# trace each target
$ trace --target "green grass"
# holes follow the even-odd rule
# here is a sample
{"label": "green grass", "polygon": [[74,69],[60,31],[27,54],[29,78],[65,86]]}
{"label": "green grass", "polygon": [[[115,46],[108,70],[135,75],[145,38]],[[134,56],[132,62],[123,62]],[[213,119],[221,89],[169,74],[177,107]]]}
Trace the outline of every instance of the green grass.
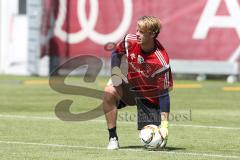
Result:
{"label": "green grass", "polygon": [[[71,108],[72,113],[84,112],[92,109],[102,102],[98,99],[73,95],[66,95],[58,93],[50,88],[47,83],[37,84],[25,84],[29,80],[47,82],[49,78],[6,76],[0,76],[0,151],[1,159],[6,160],[67,160],[107,160],[131,160],[136,159],[140,160],[175,159],[183,160],[208,159],[240,159],[240,91],[223,91],[222,88],[226,86],[240,86],[239,82],[231,85],[221,81],[206,81],[201,83],[193,81],[175,81],[175,84],[187,84],[200,83],[203,87],[199,89],[174,89],[171,93],[171,118],[169,130],[170,135],[167,149],[163,151],[147,151],[143,149],[138,139],[138,134],[136,124],[136,107],[128,107],[119,111],[118,130],[121,148],[117,151],[109,151],[105,149],[107,144],[108,134],[104,117],[102,116],[90,121],[80,122],[65,122],[56,118],[54,110],[57,103],[64,99],[72,99],[74,102]],[[96,89],[102,90],[107,79],[100,77],[96,83],[84,83],[81,78],[72,77],[67,79],[67,83],[77,85],[90,87]]]}

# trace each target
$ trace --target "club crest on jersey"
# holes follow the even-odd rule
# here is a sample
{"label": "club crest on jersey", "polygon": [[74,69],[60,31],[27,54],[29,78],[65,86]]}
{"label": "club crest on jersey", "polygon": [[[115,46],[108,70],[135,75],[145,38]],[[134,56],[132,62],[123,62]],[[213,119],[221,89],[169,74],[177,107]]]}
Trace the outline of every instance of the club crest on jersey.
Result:
{"label": "club crest on jersey", "polygon": [[140,55],[139,54],[137,59],[139,64],[142,64],[144,62],[144,58]]}

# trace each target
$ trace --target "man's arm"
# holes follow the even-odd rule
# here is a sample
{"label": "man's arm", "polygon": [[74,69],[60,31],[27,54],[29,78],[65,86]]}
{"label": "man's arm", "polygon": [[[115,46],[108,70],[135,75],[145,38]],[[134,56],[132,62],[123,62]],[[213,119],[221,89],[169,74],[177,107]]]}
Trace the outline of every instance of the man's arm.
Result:
{"label": "man's arm", "polygon": [[117,67],[121,68],[120,67],[121,62],[122,54],[117,53],[117,51],[113,51],[111,57],[111,68]]}
{"label": "man's arm", "polygon": [[164,74],[170,70],[170,65],[169,64],[165,66],[163,66],[159,69],[154,72],[151,76],[151,78],[158,77]]}
{"label": "man's arm", "polygon": [[169,112],[161,112],[161,121],[168,121],[169,119]]}
{"label": "man's arm", "polygon": [[123,83],[121,82],[124,81],[125,83],[129,83],[128,82],[127,78],[123,75],[121,69],[120,70],[121,61],[123,54],[119,54],[117,51],[113,51],[115,52],[112,52],[111,61],[111,77],[112,83],[114,86],[118,86]]}
{"label": "man's arm", "polygon": [[169,93],[167,92],[168,93],[163,93],[159,98],[160,109],[161,113],[161,122],[160,131],[163,138],[166,139],[168,138],[168,123],[169,119],[170,107],[170,102]]}

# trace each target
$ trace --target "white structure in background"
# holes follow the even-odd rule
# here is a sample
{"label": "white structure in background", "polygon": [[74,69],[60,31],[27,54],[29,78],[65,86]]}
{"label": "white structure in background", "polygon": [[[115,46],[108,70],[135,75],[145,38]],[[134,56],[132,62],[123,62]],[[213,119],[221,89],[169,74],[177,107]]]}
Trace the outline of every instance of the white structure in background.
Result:
{"label": "white structure in background", "polygon": [[29,73],[27,70],[27,18],[26,14],[19,14],[19,2],[18,0],[14,0],[6,1],[8,0],[3,0],[1,1],[0,2],[0,21],[1,25],[0,32],[0,73],[8,74],[23,75],[28,75]]}
{"label": "white structure in background", "polygon": [[[35,34],[30,32],[31,24],[29,27],[29,17],[26,13],[26,9],[27,5],[31,5],[31,3],[41,3],[41,0],[34,1],[32,0],[29,1],[25,0],[1,0],[0,3],[0,63],[0,74],[28,75],[34,75],[32,74],[41,75],[48,75],[48,57],[44,57],[43,59],[40,59],[40,55],[38,50],[37,46],[30,46],[34,39],[28,34]],[[34,12],[29,16],[34,16],[32,15],[38,13]],[[38,32],[33,37],[38,37]],[[35,57],[34,62],[32,58],[32,57]],[[31,51],[30,47],[34,48]],[[30,52],[32,51],[38,51],[38,52]],[[32,62],[33,64],[29,63]]]}
{"label": "white structure in background", "polygon": [[30,75],[48,76],[49,72],[49,56],[40,57],[41,53],[40,52],[41,38],[40,29],[41,31],[42,13],[42,0],[28,0],[27,3],[28,10],[27,8],[28,16],[28,42],[28,54],[27,52],[28,58],[28,71],[32,74]]}

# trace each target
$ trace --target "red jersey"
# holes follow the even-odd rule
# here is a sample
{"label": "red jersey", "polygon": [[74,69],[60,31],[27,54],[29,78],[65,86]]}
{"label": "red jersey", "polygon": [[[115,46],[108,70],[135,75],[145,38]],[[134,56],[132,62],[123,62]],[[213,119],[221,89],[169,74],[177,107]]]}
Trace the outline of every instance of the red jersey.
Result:
{"label": "red jersey", "polygon": [[[141,46],[137,43],[137,39],[136,35],[132,34],[128,34],[125,38],[123,43],[117,47],[117,52],[121,54],[127,54],[128,68],[128,81],[133,87],[132,89],[136,91],[143,97],[147,99],[154,104],[159,105],[158,98],[161,91],[167,90],[173,86],[173,83],[171,71],[169,63],[169,57],[167,53],[158,40],[155,40],[155,46],[154,50],[148,53],[144,53],[144,52],[141,48]],[[152,93],[149,91],[153,91]]]}

